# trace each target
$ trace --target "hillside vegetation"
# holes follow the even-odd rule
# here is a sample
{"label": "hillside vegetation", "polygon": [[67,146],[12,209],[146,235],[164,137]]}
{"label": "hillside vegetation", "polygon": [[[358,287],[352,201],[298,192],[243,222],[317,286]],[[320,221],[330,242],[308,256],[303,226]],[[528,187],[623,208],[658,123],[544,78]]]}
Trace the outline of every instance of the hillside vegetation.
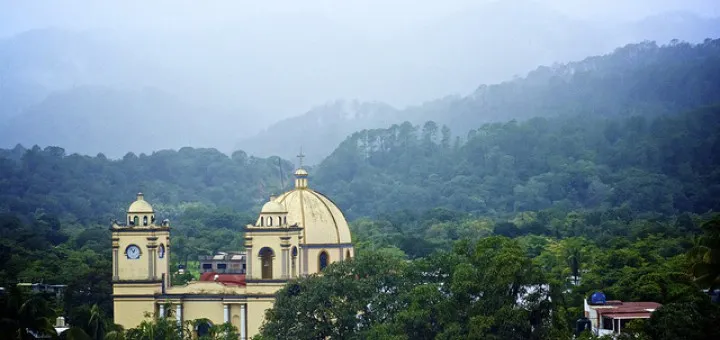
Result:
{"label": "hillside vegetation", "polygon": [[[705,339],[717,336],[720,310],[702,290],[720,287],[720,216],[720,100],[718,88],[718,40],[709,40],[698,46],[677,43],[660,48],[651,44],[634,45],[581,65],[557,67],[534,85],[542,69],[521,80],[482,89],[459,102],[434,103],[437,114],[452,118],[452,124],[429,120],[417,126],[410,122],[353,133],[310,173],[310,186],[330,196],[350,219],[357,258],[329,266],[322,275],[294,280],[278,293],[277,305],[269,312],[260,338],[427,339],[572,339],[575,320],[582,315],[583,298],[600,289],[612,299],[663,303],[649,320],[630,323],[624,331],[636,339]],[[109,221],[122,218],[137,191],[143,191],[161,219],[170,218],[173,232],[172,268],[191,262],[198,255],[242,248],[243,226],[254,219],[259,206],[272,194],[290,189],[294,164],[276,157],[256,159],[239,150],[228,156],[216,150],[185,148],[137,155],[131,152],[119,160],[70,154],[58,146],[23,148],[0,149],[0,286],[11,288],[0,297],[0,338],[12,338],[22,329],[48,330],[55,315],[66,315],[75,333],[102,340],[106,333],[119,339],[146,339],[157,331],[179,337],[171,318],[150,319],[139,328],[122,331],[112,324]],[[68,284],[63,297],[33,295],[14,288],[17,281]],[[485,114],[506,112],[523,119],[483,124]],[[218,325],[215,339],[235,332]],[[192,278],[187,275],[171,278],[178,285]]]}
{"label": "hillside vegetation", "polygon": [[[400,110],[376,103],[356,104],[354,111],[334,104],[312,110],[302,116],[282,121],[270,127],[267,131],[240,143],[238,147],[254,154],[294,157],[294,150],[283,150],[277,145],[291,145],[300,141],[311,154],[313,161],[319,161],[331,151],[327,145],[336,146],[349,134],[360,129],[387,128],[389,118],[398,123],[408,121],[418,125],[430,120],[449,127],[457,135],[463,136],[469,131],[486,123],[503,122],[514,119],[525,120],[534,117],[553,117],[567,115],[586,115],[598,117],[645,115],[654,116],[678,113],[691,108],[718,103],[720,95],[720,39],[706,39],[703,43],[693,44],[674,40],[662,45],[649,41],[623,46],[605,55],[589,57],[578,61],[539,67],[522,77],[496,84],[481,85],[468,96],[451,96]],[[297,135],[295,129],[299,131],[312,131],[311,137]],[[268,133],[273,135],[273,141],[267,142],[265,137]],[[287,131],[288,133],[275,135],[274,131]]]}

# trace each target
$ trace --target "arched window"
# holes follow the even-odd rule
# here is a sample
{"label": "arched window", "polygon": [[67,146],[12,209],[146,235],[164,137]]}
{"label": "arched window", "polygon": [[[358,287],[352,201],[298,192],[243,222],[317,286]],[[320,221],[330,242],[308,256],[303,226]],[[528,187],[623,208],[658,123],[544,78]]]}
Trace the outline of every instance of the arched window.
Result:
{"label": "arched window", "polygon": [[144,216],[143,219],[143,226],[147,226],[148,224],[148,220],[147,216]]}
{"label": "arched window", "polygon": [[350,250],[346,250],[346,259],[350,259],[351,257],[351,255]]}
{"label": "arched window", "polygon": [[203,319],[204,320],[199,320],[196,324],[196,325],[195,329],[198,337],[201,337],[209,335],[212,324],[209,320]]}
{"label": "arched window", "polygon": [[273,219],[272,217],[268,217],[268,226],[272,226],[273,224]]}
{"label": "arched window", "polygon": [[292,257],[291,262],[291,275],[292,277],[296,277],[297,275],[297,260],[298,252],[297,247],[294,246],[292,249],[291,253]]}
{"label": "arched window", "polygon": [[139,218],[138,216],[134,216],[133,219],[133,225],[137,226],[138,224],[139,226]]}
{"label": "arched window", "polygon": [[286,216],[284,217],[283,218],[283,225],[287,225],[287,216]]}
{"label": "arched window", "polygon": [[274,253],[272,249],[268,247],[265,247],[260,250],[259,254],[261,261],[261,279],[273,279],[273,261]]}
{"label": "arched window", "polygon": [[260,226],[264,226],[264,217],[261,216],[260,219]]}
{"label": "arched window", "polygon": [[326,251],[322,251],[319,255],[318,262],[319,271],[321,271],[326,268],[329,262],[329,256],[327,252]]}

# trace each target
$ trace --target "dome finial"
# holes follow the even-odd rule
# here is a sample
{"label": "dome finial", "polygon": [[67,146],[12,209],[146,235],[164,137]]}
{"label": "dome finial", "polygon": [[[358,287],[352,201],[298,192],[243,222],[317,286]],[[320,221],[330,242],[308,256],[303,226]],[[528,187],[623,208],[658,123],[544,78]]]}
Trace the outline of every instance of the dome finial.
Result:
{"label": "dome finial", "polygon": [[302,152],[302,145],[300,148],[300,152],[297,156],[297,157],[299,161],[298,168],[302,168],[303,166],[303,159],[305,156]]}
{"label": "dome finial", "polygon": [[138,192],[137,194],[137,198],[136,200],[140,201],[144,200],[144,196],[142,192]]}

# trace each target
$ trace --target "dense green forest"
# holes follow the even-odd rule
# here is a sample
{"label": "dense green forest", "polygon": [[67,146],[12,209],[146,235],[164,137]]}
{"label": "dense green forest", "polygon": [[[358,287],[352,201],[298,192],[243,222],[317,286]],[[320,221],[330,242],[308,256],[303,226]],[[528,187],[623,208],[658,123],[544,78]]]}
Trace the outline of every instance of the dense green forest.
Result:
{"label": "dense green forest", "polygon": [[[464,124],[474,127],[465,135],[454,135],[450,127],[431,121],[419,126],[407,123],[353,133],[322,162],[310,170],[310,186],[330,196],[349,218],[359,258],[330,266],[323,275],[294,281],[279,293],[277,307],[270,311],[262,338],[451,339],[570,339],[575,319],[582,315],[582,301],[591,291],[602,290],[613,299],[655,301],[664,304],[647,322],[634,324],[627,331],[643,339],[704,339],[719,333],[720,310],[702,290],[720,287],[720,138],[720,93],[717,89],[718,42],[714,40],[698,46],[677,44],[659,49],[646,72],[628,74],[617,69],[639,88],[628,93],[646,94],[644,110],[630,105],[615,92],[606,92],[601,102],[618,107],[596,111],[578,105],[575,97],[555,106],[553,116],[480,125],[468,119]],[[0,284],[9,289],[0,296],[0,337],[13,338],[22,327],[44,330],[56,315],[65,315],[77,333],[93,338],[143,339],[147,332],[176,332],[166,319],[151,320],[137,329],[121,331],[111,323],[109,222],[121,218],[138,191],[143,191],[161,218],[170,218],[173,229],[173,266],[219,250],[241,250],[243,225],[254,220],[258,208],[270,195],[290,188],[293,163],[279,158],[256,158],[239,151],[229,156],[212,149],[184,148],[112,159],[68,154],[61,147],[18,147],[0,151]],[[64,296],[41,298],[15,288],[18,281],[69,285]],[[599,60],[597,66],[572,74],[616,82]],[[644,63],[632,49],[612,56],[613,63]],[[577,87],[557,87],[552,96]],[[588,81],[587,88],[603,89],[595,81]],[[683,63],[675,63],[669,55],[682,56]],[[217,328],[215,335],[232,330]]]}
{"label": "dense green forest", "polygon": [[720,141],[716,138],[720,127],[720,107],[714,106],[670,116],[655,117],[604,118],[588,116],[567,116],[555,118],[534,118],[527,121],[489,124],[470,132],[465,143],[451,140],[450,130],[429,121],[420,128],[407,123],[384,129],[368,130],[355,133],[345,141],[318,167],[315,181],[317,187],[338,202],[348,216],[357,217],[406,209],[425,210],[435,207],[443,207],[488,216],[500,216],[521,211],[532,211],[556,207],[563,209],[589,209],[627,206],[634,211],[673,214],[686,211],[699,213],[720,209],[720,171]]}

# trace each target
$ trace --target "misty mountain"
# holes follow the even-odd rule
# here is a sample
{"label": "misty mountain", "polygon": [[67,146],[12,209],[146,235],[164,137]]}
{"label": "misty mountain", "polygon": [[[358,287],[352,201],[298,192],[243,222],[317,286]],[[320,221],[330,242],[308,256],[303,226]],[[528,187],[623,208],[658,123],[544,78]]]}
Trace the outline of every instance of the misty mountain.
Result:
{"label": "misty mountain", "polygon": [[[46,143],[67,146],[69,152],[77,152],[60,136],[72,135],[72,131],[51,131],[41,139],[31,139],[37,134],[19,122],[33,120],[17,116],[38,115],[34,106],[49,107],[40,102],[57,93],[53,115],[65,115],[59,108],[70,107],[57,101],[77,87],[96,86],[114,89],[126,96],[142,92],[144,88],[156,88],[183,101],[172,105],[204,108],[201,114],[191,108],[186,110],[202,116],[209,130],[194,133],[193,143],[224,148],[226,144],[267,156],[279,152],[275,145],[291,145],[284,158],[296,154],[298,140],[265,139],[266,135],[298,126],[295,120],[274,124],[334,98],[357,98],[370,103],[401,108],[434,98],[466,98],[480,84],[494,84],[528,72],[537,67],[609,52],[615,47],[648,39],[665,42],[673,38],[695,42],[702,38],[718,36],[719,20],[700,18],[692,14],[672,13],[623,24],[584,21],[562,14],[546,5],[531,1],[499,1],[478,4],[457,13],[439,14],[430,21],[397,26],[392,30],[371,29],[372,23],[354,27],[331,15],[315,12],[276,12],[260,18],[245,13],[242,20],[227,20],[212,27],[200,27],[178,31],[156,30],[89,30],[39,29],[16,35],[0,42],[0,119],[16,118],[4,125],[29,143]],[[326,126],[306,125],[323,145],[335,146],[345,137],[339,127],[352,123],[354,129],[388,126],[385,114],[361,115],[343,123],[337,119],[346,113],[339,108],[321,119],[317,115],[307,121],[337,122]],[[177,148],[187,144],[186,128],[177,120],[167,120],[149,104],[146,98],[127,99],[138,113],[124,113],[163,121],[165,129],[173,132],[161,144]],[[330,147],[308,144],[305,151],[314,162],[326,155]],[[142,152],[119,145],[109,153]],[[19,141],[4,138],[0,141],[4,147],[13,147]],[[400,122],[417,109],[408,108],[405,117],[391,122]],[[435,118],[420,111],[417,116]],[[76,123],[86,122],[74,114]],[[324,109],[313,110],[309,113],[318,114]],[[158,106],[173,106],[166,102]]]}
{"label": "misty mountain", "polygon": [[[373,128],[388,126],[387,120],[404,121],[419,124],[429,120],[448,126],[456,135],[462,136],[485,123],[518,119],[564,115],[587,114],[596,116],[637,115],[659,115],[720,102],[720,40],[707,40],[700,44],[674,42],[663,46],[648,42],[624,46],[607,55],[591,57],[575,62],[539,67],[524,77],[497,84],[480,86],[469,96],[450,96],[384,115],[366,115],[346,117],[341,108],[328,107],[324,110],[312,111],[303,116],[282,121],[270,127],[269,131],[288,129],[293,126],[302,126],[302,131],[312,131],[312,138],[299,139],[280,135],[272,141],[278,145],[291,145],[300,139],[307,153],[313,152],[313,160],[318,160],[327,155],[327,151],[345,139],[345,135],[336,133],[343,129],[349,131],[356,127]],[[240,147],[258,154],[276,154],[288,158],[293,157],[292,150],[274,149],[257,147],[266,143],[260,136],[240,142]],[[337,122],[333,126],[322,125],[326,120]]]}
{"label": "misty mountain", "polygon": [[[152,88],[135,91],[118,90],[113,88],[97,86],[85,86],[63,91],[55,92],[39,103],[30,107],[22,114],[9,119],[0,126],[0,142],[5,145],[19,143],[29,146],[37,144],[42,145],[63,145],[70,153],[95,154],[102,153],[111,158],[121,157],[129,150],[137,153],[174,148],[178,145],[205,147],[212,146],[228,153],[233,146],[225,143],[230,136],[238,136],[245,127],[220,124],[209,117],[207,109],[190,105],[174,96]],[[221,119],[227,121],[233,120],[233,113],[213,111],[213,116],[226,115]]]}
{"label": "misty mountain", "polygon": [[389,125],[400,119],[398,110],[384,103],[377,103],[338,100],[322,106],[315,107],[302,116],[295,117],[280,121],[261,133],[242,141],[237,145],[244,146],[244,151],[251,154],[282,155],[287,159],[292,159],[303,147],[303,153],[307,156],[306,161],[311,164],[318,162],[326,155],[333,151],[338,142],[359,129],[370,128],[377,124]]}

